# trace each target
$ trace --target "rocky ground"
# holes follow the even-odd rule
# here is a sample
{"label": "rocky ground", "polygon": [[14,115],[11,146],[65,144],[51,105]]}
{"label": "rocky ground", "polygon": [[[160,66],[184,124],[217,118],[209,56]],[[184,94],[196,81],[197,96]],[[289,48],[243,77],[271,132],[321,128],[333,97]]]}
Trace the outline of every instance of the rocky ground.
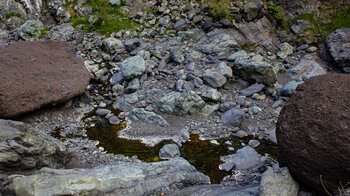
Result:
{"label": "rocky ground", "polygon": [[[276,143],[276,125],[280,112],[298,86],[312,77],[328,73],[349,72],[349,41],[350,29],[346,28],[336,30],[322,43],[309,42],[305,43],[290,40],[299,36],[308,28],[306,22],[296,21],[289,33],[289,39],[283,38],[284,31],[278,31],[276,20],[262,1],[233,2],[230,9],[231,19],[214,20],[210,15],[210,11],[195,1],[126,1],[122,9],[129,14],[129,19],[139,24],[136,30],[124,30],[104,36],[97,31],[87,32],[87,27],[99,22],[92,13],[93,8],[79,5],[65,6],[64,1],[52,1],[47,4],[49,10],[41,11],[42,1],[0,3],[2,10],[15,10],[23,16],[1,14],[0,51],[1,67],[12,65],[13,70],[1,69],[0,84],[4,88],[0,89],[0,117],[24,122],[26,127],[19,130],[35,130],[62,139],[65,155],[40,150],[40,157],[55,157],[42,159],[57,160],[57,156],[65,158],[56,165],[44,162],[34,163],[17,150],[9,154],[7,150],[14,147],[7,140],[16,141],[21,145],[35,146],[12,137],[0,140],[6,143],[0,147],[0,166],[3,194],[36,195],[47,193],[46,187],[51,186],[49,193],[63,195],[87,194],[92,195],[154,195],[158,194],[183,195],[275,195],[318,195],[294,182],[286,168],[279,168],[277,161],[266,154],[258,154],[254,148],[259,146],[259,140],[266,139]],[[183,158],[172,159],[180,154],[177,147],[188,141],[191,134],[199,134],[201,138],[215,143],[217,139],[234,135],[238,138],[253,136],[251,140],[238,149],[227,143],[227,151],[233,151],[230,155],[223,157],[220,169],[232,173],[216,185],[209,185],[209,178],[198,171]],[[168,162],[144,163],[136,156],[130,157],[109,153],[96,141],[90,140],[86,133],[89,127],[101,124],[124,125],[126,119],[127,127],[118,133],[120,137],[133,140],[140,140],[151,147],[164,140],[172,140],[175,146],[166,146],[161,150],[160,157],[171,158]],[[69,22],[73,13],[89,17],[89,24],[75,25]],[[47,49],[45,55],[53,58],[47,60],[45,56],[35,56],[35,50],[44,49],[37,46],[56,43],[50,40],[62,41]],[[1,128],[6,134],[19,126],[4,120]],[[15,163],[23,166],[21,174],[8,176],[15,173],[12,169],[3,169]],[[71,179],[81,185],[70,186],[63,180]],[[70,170],[42,169],[36,173],[42,166],[53,168],[65,168]],[[58,46],[68,41],[74,49],[68,49],[66,45]],[[87,69],[90,73],[91,81],[86,83]],[[109,0],[109,7],[121,2]],[[32,66],[23,68],[23,64],[37,62]],[[21,155],[14,162],[13,153]],[[46,63],[54,67],[45,70]],[[24,173],[36,174],[23,177]],[[25,148],[26,155],[32,153]],[[20,85],[17,91],[10,91]],[[32,88],[39,91],[25,91]],[[44,185],[38,181],[45,179]],[[20,75],[21,80],[13,79]],[[150,9],[139,9],[143,6]]]}

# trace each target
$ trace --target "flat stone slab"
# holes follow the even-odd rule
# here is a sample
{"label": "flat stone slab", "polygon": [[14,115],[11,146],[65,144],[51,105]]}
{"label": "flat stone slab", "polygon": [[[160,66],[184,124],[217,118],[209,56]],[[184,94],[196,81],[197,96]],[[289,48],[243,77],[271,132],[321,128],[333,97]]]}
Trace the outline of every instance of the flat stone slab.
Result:
{"label": "flat stone slab", "polygon": [[84,65],[76,56],[75,50],[71,44],[59,41],[31,41],[26,42],[17,42],[1,50],[0,51],[0,117],[11,118],[36,109],[49,104],[53,104],[66,101],[84,92],[90,80],[90,74]]}

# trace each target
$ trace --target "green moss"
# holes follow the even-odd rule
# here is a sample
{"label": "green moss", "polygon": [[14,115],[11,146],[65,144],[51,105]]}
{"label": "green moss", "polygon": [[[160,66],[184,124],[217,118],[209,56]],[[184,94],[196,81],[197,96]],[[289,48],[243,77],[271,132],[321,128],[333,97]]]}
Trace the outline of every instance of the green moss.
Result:
{"label": "green moss", "polygon": [[229,9],[230,5],[229,0],[203,0],[202,3],[203,5],[208,6],[211,10],[211,14],[214,19],[219,20],[223,18],[232,19],[229,14],[230,14],[230,10]]}
{"label": "green moss", "polygon": [[[80,24],[84,25],[83,30],[88,31],[92,31],[96,30],[102,34],[109,34],[113,32],[117,32],[121,30],[130,30],[135,28],[139,25],[131,20],[127,19],[127,15],[121,11],[121,6],[112,6],[108,4],[108,0],[87,0],[83,6],[91,6],[94,14],[93,17],[99,18],[97,23],[91,24],[89,22],[89,16],[83,17],[78,17],[74,14],[74,10],[71,11],[72,15],[71,21],[74,27]],[[77,0],[66,5],[68,9],[76,4]],[[122,2],[122,6],[126,3]]]}
{"label": "green moss", "polygon": [[39,39],[43,38],[44,36],[50,32],[51,31],[47,28],[43,28],[41,31],[40,36],[39,34]]}
{"label": "green moss", "polygon": [[350,6],[342,6],[344,7],[337,8],[333,8],[325,7],[320,11],[319,11],[317,16],[316,13],[314,13],[304,14],[293,19],[290,25],[294,24],[296,20],[304,20],[309,22],[310,24],[310,29],[306,30],[306,31],[303,36],[307,36],[312,38],[314,42],[323,42],[328,35],[335,30],[339,28],[350,27]]}
{"label": "green moss", "polygon": [[268,12],[274,17],[277,22],[278,25],[282,27],[284,27],[288,26],[288,21],[286,19],[284,11],[282,7],[281,6],[277,6],[273,3],[269,3],[267,7]]}
{"label": "green moss", "polygon": [[20,14],[16,12],[8,12],[5,14],[5,18],[6,20],[14,16],[21,18],[22,17],[21,14]]}

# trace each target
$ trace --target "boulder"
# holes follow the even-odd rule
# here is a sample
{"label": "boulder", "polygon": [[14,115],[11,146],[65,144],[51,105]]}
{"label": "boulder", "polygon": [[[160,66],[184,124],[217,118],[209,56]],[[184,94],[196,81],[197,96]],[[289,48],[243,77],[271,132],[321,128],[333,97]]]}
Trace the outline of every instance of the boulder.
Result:
{"label": "boulder", "polygon": [[67,41],[72,41],[74,38],[74,28],[73,28],[71,23],[65,23],[63,24],[58,26],[54,26],[54,27],[50,29],[50,33],[49,35],[50,39],[54,40]]}
{"label": "boulder", "polygon": [[289,55],[293,53],[294,47],[287,43],[282,43],[279,47],[276,55],[278,55],[276,56],[282,59],[286,59]]}
{"label": "boulder", "polygon": [[28,176],[20,175],[13,175],[8,177],[13,184],[14,191],[18,195],[45,195],[49,196],[58,195],[121,195],[125,196],[142,195],[159,195],[170,188],[174,190],[188,186],[200,184],[210,184],[210,178],[199,172],[183,158],[176,158],[168,161],[149,163],[119,162],[109,165],[104,165],[88,169],[56,169],[42,168],[37,174]]}
{"label": "boulder", "polygon": [[233,164],[237,170],[245,170],[256,166],[260,163],[260,159],[259,155],[254,148],[250,147],[249,145],[238,150],[237,151],[234,155],[223,156],[219,158],[226,163],[233,163]]}
{"label": "boulder", "polygon": [[141,45],[140,40],[136,38],[134,39],[130,39],[125,41],[124,44],[127,50],[130,51],[134,50],[135,49]]}
{"label": "boulder", "polygon": [[313,56],[309,55],[305,55],[300,61],[299,63],[285,71],[286,75],[287,75],[294,80],[299,81],[306,80],[314,76],[326,74],[327,73],[323,67],[315,60]]}
{"label": "boulder", "polygon": [[233,109],[226,111],[221,117],[221,122],[222,120],[223,124],[232,126],[237,127],[239,126],[244,117],[244,111],[240,109]]}
{"label": "boulder", "polygon": [[123,53],[127,50],[126,49],[123,43],[119,40],[115,38],[111,37],[110,37],[103,40],[101,46],[104,51],[108,53]]}
{"label": "boulder", "polygon": [[222,87],[226,82],[227,80],[225,76],[215,71],[205,71],[203,74],[203,78],[204,82],[205,82],[211,86],[211,87],[216,88]]}
{"label": "boulder", "polygon": [[0,83],[2,84],[0,90],[0,116],[8,118],[18,116],[22,114],[39,108],[45,105],[67,101],[76,96],[84,92],[90,80],[90,74],[81,61],[76,56],[73,46],[65,42],[57,41],[36,41],[32,42],[17,42],[0,51]]}
{"label": "boulder", "polygon": [[203,85],[200,89],[201,93],[201,97],[206,100],[213,101],[215,102],[220,101],[221,97],[221,93],[219,92],[215,89],[205,85]]}
{"label": "boulder", "polygon": [[350,158],[350,103],[348,97],[350,97],[350,75],[340,74],[328,74],[311,78],[303,84],[299,85],[287,104],[282,110],[279,117],[276,130],[276,134],[279,148],[279,161],[281,166],[288,166],[291,173],[298,180],[321,194],[326,194],[325,188],[335,195],[338,190],[338,188],[350,181],[350,172],[349,168]]}
{"label": "boulder", "polygon": [[216,70],[219,73],[227,78],[232,78],[233,75],[231,67],[227,66],[226,63],[222,62],[216,67],[215,71]]}
{"label": "boulder", "polygon": [[165,145],[160,149],[159,154],[159,158],[164,159],[170,159],[175,158],[180,156],[180,151],[178,145],[174,144],[167,144]]}
{"label": "boulder", "polygon": [[138,56],[130,57],[126,59],[120,63],[120,70],[123,76],[126,80],[131,80],[136,77],[140,76],[146,71],[146,67],[144,59],[141,56],[137,55]]}
{"label": "boulder", "polygon": [[275,70],[272,65],[258,58],[247,59],[242,57],[241,58],[237,58],[233,68],[236,74],[240,75],[242,77],[247,80],[263,84],[270,85],[274,84],[277,80],[277,75]]}
{"label": "boulder", "polygon": [[44,28],[43,23],[37,20],[28,20],[28,21],[24,23],[20,28],[19,26],[18,33],[19,37],[23,39],[24,40],[29,40],[30,38],[37,39],[38,39],[41,34],[41,30]]}
{"label": "boulder", "polygon": [[263,173],[259,189],[259,195],[262,196],[297,196],[298,194],[299,186],[290,175],[288,168],[277,168],[275,169],[271,167],[270,167]]}
{"label": "boulder", "polygon": [[331,55],[338,66],[342,68],[346,67],[350,70],[350,28],[341,28],[343,29],[338,29],[336,30],[327,37],[326,42],[327,47],[330,52]]}
{"label": "boulder", "polygon": [[64,158],[66,154],[66,148],[64,144],[58,140],[48,135],[36,130],[29,129],[23,122],[0,119],[0,169],[0,173],[9,172],[15,172],[19,173],[24,171],[27,172],[29,171],[34,172],[43,167],[51,167],[55,168],[62,167]]}
{"label": "boulder", "polygon": [[157,124],[157,125],[165,127],[169,127],[170,126],[166,120],[162,117],[153,112],[146,111],[145,109],[141,108],[135,108],[129,113],[128,118],[129,120],[134,121],[141,121],[147,123]]}
{"label": "boulder", "polygon": [[250,86],[249,87],[244,89],[239,92],[239,94],[240,94],[247,97],[259,92],[265,87],[265,85],[256,83],[257,84],[254,84]]}
{"label": "boulder", "polygon": [[263,2],[260,0],[254,0],[249,2],[244,6],[244,10],[247,15],[248,22],[249,21],[250,21],[257,17],[258,13],[263,6]]}

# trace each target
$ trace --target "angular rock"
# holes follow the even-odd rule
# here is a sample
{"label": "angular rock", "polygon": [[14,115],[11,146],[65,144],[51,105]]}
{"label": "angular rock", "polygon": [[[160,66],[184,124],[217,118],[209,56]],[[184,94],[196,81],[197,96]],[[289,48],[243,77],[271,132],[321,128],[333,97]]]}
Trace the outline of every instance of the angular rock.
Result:
{"label": "angular rock", "polygon": [[276,72],[271,64],[270,64],[266,62],[254,59],[239,58],[238,60],[237,58],[233,68],[236,74],[240,75],[242,77],[247,80],[250,80],[255,82],[264,84],[269,85],[273,84],[277,81],[277,77]]}
{"label": "angular rock", "polygon": [[250,185],[242,187],[238,187],[234,186],[235,187],[229,187],[218,184],[212,184],[210,185],[205,185],[193,186],[182,189],[172,192],[167,193],[166,195],[171,196],[185,196],[183,195],[190,196],[205,196],[203,195],[210,196],[257,196],[259,193],[259,186],[254,186]]}
{"label": "angular rock", "polygon": [[263,6],[263,4],[261,0],[254,0],[249,2],[245,5],[244,10],[247,15],[247,17],[248,21],[250,21],[257,17],[258,13]]}
{"label": "angular rock", "polygon": [[105,52],[114,54],[115,53],[123,53],[127,50],[126,49],[123,43],[119,40],[115,38],[111,37],[110,37],[103,40],[101,46],[102,48]]}
{"label": "angular rock", "polygon": [[286,59],[289,55],[293,53],[294,47],[287,43],[282,43],[279,47],[279,48],[276,55],[278,55],[276,56],[282,59]]}
{"label": "angular rock", "polygon": [[291,81],[287,83],[282,87],[281,91],[281,95],[283,96],[290,97],[293,93],[300,83],[299,81],[299,83],[295,81]]}
{"label": "angular rock", "polygon": [[113,6],[120,6],[122,2],[120,1],[122,0],[109,0],[109,2],[108,3]]}
{"label": "angular rock", "polygon": [[24,23],[20,28],[19,26],[18,33],[19,37],[23,39],[24,40],[28,40],[31,38],[38,39],[41,34],[41,30],[44,28],[43,23],[37,20],[28,20],[28,21]]}
{"label": "angular rock", "polygon": [[302,59],[298,64],[290,68],[285,72],[288,76],[294,80],[299,81],[306,80],[310,78],[318,75],[322,75],[327,73],[321,65],[316,62],[312,56],[308,55],[307,55],[302,58]]}
{"label": "angular rock", "polygon": [[115,74],[110,78],[110,84],[113,85],[114,85],[123,81],[124,79],[123,74],[120,72],[119,72]]}
{"label": "angular rock", "polygon": [[177,30],[179,29],[186,24],[186,20],[182,19],[181,19],[174,24],[174,29]]}
{"label": "angular rock", "polygon": [[183,49],[179,47],[175,47],[171,49],[170,52],[170,56],[172,60],[176,63],[180,63],[180,64],[184,62],[185,60],[185,54]]}
{"label": "angular rock", "polygon": [[226,63],[222,62],[216,67],[216,71],[227,78],[232,78],[232,76],[233,76],[231,67],[227,66]]}
{"label": "angular rock", "polygon": [[217,102],[218,101],[221,99],[221,93],[217,91],[217,90],[208,86],[205,85],[200,88],[201,92],[201,97],[204,99]]}
{"label": "angular rock", "polygon": [[157,114],[156,113],[147,111],[142,108],[135,108],[129,113],[128,118],[129,120],[134,121],[141,121],[147,123],[156,124],[163,127],[168,127],[170,126],[166,120],[164,118]]}
{"label": "angular rock", "polygon": [[122,195],[126,196],[141,195],[159,195],[167,189],[171,188],[176,190],[180,187],[184,187],[196,184],[206,184],[210,183],[209,177],[199,172],[183,158],[177,158],[167,161],[148,163],[119,162],[109,165],[104,165],[89,169],[64,169],[60,170],[45,168],[40,170],[37,174],[28,176],[18,175],[13,175],[9,177],[11,181],[14,185],[14,189],[17,194],[24,195],[45,195],[49,196],[58,195]]}
{"label": "angular rock", "polygon": [[227,82],[226,77],[219,73],[215,71],[205,71],[203,74],[203,80],[212,87],[214,88],[218,88],[222,86]]}
{"label": "angular rock", "polygon": [[336,195],[340,183],[350,182],[350,173],[349,166],[350,158],[349,154],[350,150],[350,103],[348,98],[350,95],[350,75],[344,74],[327,74],[311,78],[303,84],[299,85],[297,89],[290,99],[288,103],[282,110],[279,117],[276,129],[276,133],[279,149],[279,161],[281,166],[287,166],[292,175],[298,180],[317,192],[321,195],[326,195],[324,187],[332,194]]}
{"label": "angular rock", "polygon": [[338,66],[342,68],[345,67],[350,67],[350,28],[342,28],[336,30],[327,37],[326,42],[327,47],[330,52],[331,56],[332,56],[334,61],[336,62]]}
{"label": "angular rock", "polygon": [[0,92],[0,116],[10,118],[34,110],[46,105],[67,101],[85,91],[90,79],[90,74],[81,61],[76,56],[73,46],[67,43],[58,41],[34,41],[32,42],[17,42],[0,51],[0,81],[1,85]]}
{"label": "angular rock", "polygon": [[277,173],[272,167],[270,167],[263,173],[259,189],[259,195],[262,196],[298,196],[299,186],[290,175],[288,168],[278,168],[278,169]]}
{"label": "angular rock", "polygon": [[242,95],[247,97],[259,92],[265,87],[265,85],[256,83],[257,84],[254,84],[245,89],[240,91],[239,93]]}
{"label": "angular rock", "polygon": [[[236,42],[235,37],[224,32],[214,30],[203,37],[198,46],[196,46],[196,49],[201,52],[210,55],[216,55],[220,56],[233,51],[238,45],[237,40]],[[239,39],[241,35],[237,35],[238,39]]]}
{"label": "angular rock", "polygon": [[130,81],[126,89],[125,88],[125,92],[129,94],[130,93],[132,93],[136,91],[140,88],[140,82],[138,78],[134,78],[134,79]]}
{"label": "angular rock", "polygon": [[291,26],[291,30],[296,34],[298,34],[302,33],[306,30],[310,28],[310,24],[309,21],[301,20],[296,20],[296,22]]}
{"label": "angular rock", "polygon": [[233,156],[232,161],[235,165],[235,168],[239,170],[249,169],[250,168],[258,165],[260,162],[259,154],[257,153],[255,149],[249,146],[246,146],[246,147],[239,149]]}
{"label": "angular rock", "polygon": [[179,147],[175,144],[167,144],[165,145],[160,149],[159,154],[159,158],[164,159],[170,159],[175,158],[180,156],[180,152]]}
{"label": "angular rock", "polygon": [[232,126],[237,127],[239,126],[244,117],[244,111],[240,109],[233,109],[226,111],[221,117],[221,122],[222,120],[223,124]]}
{"label": "angular rock", "polygon": [[124,43],[125,47],[129,52],[137,48],[137,47],[141,45],[140,40],[135,38],[135,39],[126,40]]}
{"label": "angular rock", "polygon": [[166,113],[179,115],[183,116],[187,114],[192,114],[200,111],[205,104],[205,103],[198,94],[192,91],[187,91],[182,93],[176,92],[172,92],[166,95],[160,99],[157,103],[158,107],[161,111]]}
{"label": "angular rock", "polygon": [[120,70],[123,76],[126,80],[131,80],[136,77],[140,76],[146,71],[146,67],[144,59],[140,56],[136,55],[138,56],[130,57],[126,59],[120,63]]}
{"label": "angular rock", "polygon": [[201,110],[199,113],[199,115],[206,117],[210,116],[211,115],[216,111],[219,109],[219,104],[209,105],[211,104],[206,104]]}
{"label": "angular rock", "polygon": [[137,102],[139,102],[139,96],[137,92],[130,94],[128,94],[118,98],[113,104],[113,108],[118,109],[122,111],[128,111],[134,108]]}
{"label": "angular rock", "polygon": [[66,148],[64,144],[58,140],[48,135],[36,130],[29,129],[23,122],[0,119],[0,171],[11,172],[15,172],[19,173],[24,171],[33,172],[43,167],[51,167],[55,168],[62,167],[64,158],[66,155]]}
{"label": "angular rock", "polygon": [[240,50],[240,51],[234,53],[227,58],[228,61],[231,61],[233,62],[237,59],[235,58],[242,57],[248,57],[248,55],[244,50]]}
{"label": "angular rock", "polygon": [[72,41],[74,38],[74,28],[73,28],[71,23],[64,23],[64,24],[57,26],[54,27],[50,29],[50,31],[49,35],[50,39],[54,40],[67,41]]}

